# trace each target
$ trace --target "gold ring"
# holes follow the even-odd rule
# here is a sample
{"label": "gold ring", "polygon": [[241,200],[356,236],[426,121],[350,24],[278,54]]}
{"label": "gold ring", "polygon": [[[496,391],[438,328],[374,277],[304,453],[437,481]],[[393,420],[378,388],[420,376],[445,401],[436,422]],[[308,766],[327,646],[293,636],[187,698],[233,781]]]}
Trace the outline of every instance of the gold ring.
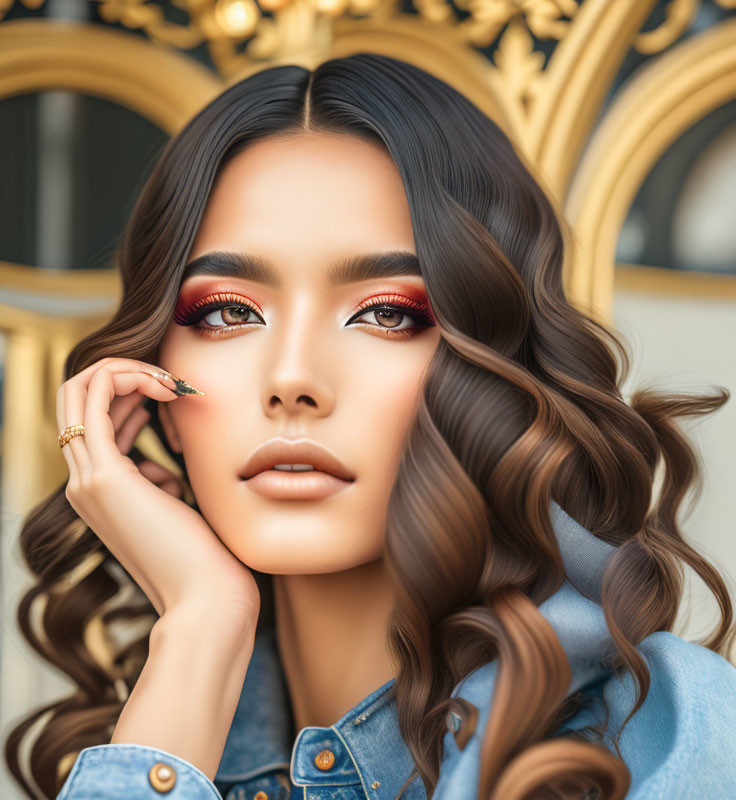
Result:
{"label": "gold ring", "polygon": [[76,436],[85,435],[85,429],[83,424],[76,424],[78,425],[67,426],[62,432],[58,434],[57,439],[61,448],[63,448],[70,440]]}

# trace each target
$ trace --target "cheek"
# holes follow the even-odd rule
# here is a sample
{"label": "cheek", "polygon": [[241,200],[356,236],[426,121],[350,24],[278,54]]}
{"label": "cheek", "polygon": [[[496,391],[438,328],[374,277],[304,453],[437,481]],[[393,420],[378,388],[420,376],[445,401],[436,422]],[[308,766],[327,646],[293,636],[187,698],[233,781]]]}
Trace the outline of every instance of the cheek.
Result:
{"label": "cheek", "polygon": [[376,414],[389,407],[398,415],[410,414],[421,393],[425,372],[430,355],[426,347],[411,347],[407,346],[406,350],[389,355],[382,353],[380,358],[361,360],[360,380],[364,388],[369,392],[372,404],[376,407]]}
{"label": "cheek", "polygon": [[185,397],[173,402],[182,404],[171,411],[182,446],[188,473],[193,482],[201,476],[217,478],[220,483],[229,476],[235,476],[247,458],[246,443],[242,441],[242,432],[248,429],[247,409],[256,401],[252,387],[248,397],[243,396],[244,388],[228,385],[227,381],[204,380],[200,372],[200,385],[207,387],[205,396]]}
{"label": "cheek", "polygon": [[365,443],[364,454],[373,459],[396,461],[413,420],[422,391],[426,361],[415,358],[396,358],[384,359],[372,365],[366,361],[361,362],[362,369],[350,380],[350,392],[352,396],[347,405],[354,410],[350,415],[359,427],[360,437]]}

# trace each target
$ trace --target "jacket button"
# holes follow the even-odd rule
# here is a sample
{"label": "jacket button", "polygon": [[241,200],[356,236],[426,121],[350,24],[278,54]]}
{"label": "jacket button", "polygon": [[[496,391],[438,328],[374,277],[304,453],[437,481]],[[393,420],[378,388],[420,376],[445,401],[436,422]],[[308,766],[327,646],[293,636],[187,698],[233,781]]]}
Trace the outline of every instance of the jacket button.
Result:
{"label": "jacket button", "polygon": [[315,763],[318,768],[322,770],[327,770],[331,768],[336,760],[334,754],[330,749],[325,749],[318,754],[315,758]]}
{"label": "jacket button", "polygon": [[259,790],[254,796],[254,800],[269,800],[269,798],[266,792],[265,791]]}
{"label": "jacket button", "polygon": [[151,785],[158,791],[164,793],[169,792],[174,786],[176,782],[176,773],[173,767],[163,762],[157,762],[149,771],[148,775]]}

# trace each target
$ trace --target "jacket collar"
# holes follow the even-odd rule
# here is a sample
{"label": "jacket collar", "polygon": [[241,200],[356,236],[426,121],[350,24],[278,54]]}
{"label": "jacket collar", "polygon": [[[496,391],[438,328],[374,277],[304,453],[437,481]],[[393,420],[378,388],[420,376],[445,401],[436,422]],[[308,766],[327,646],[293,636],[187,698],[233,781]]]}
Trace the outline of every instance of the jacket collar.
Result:
{"label": "jacket collar", "polygon": [[[327,748],[336,756],[328,775],[330,784],[362,782],[367,795],[382,800],[392,800],[414,767],[413,759],[399,731],[393,691],[395,677],[376,689],[329,727],[305,726],[292,742],[292,719],[287,686],[280,662],[274,630],[264,630],[256,634],[253,653],[214,782],[244,781],[274,770],[288,771],[294,785],[326,783],[326,774],[314,765],[313,754]],[[538,608],[555,630],[570,661],[573,676],[568,695],[607,673],[606,660],[612,643],[600,604],[601,578],[615,547],[595,537],[552,500],[550,517],[566,568],[567,581]],[[455,687],[451,696],[462,696],[480,708],[476,730],[483,732],[489,711],[497,664],[495,660],[466,675]],[[450,714],[446,742],[453,747],[450,720]],[[386,753],[391,753],[391,769],[386,769]]]}

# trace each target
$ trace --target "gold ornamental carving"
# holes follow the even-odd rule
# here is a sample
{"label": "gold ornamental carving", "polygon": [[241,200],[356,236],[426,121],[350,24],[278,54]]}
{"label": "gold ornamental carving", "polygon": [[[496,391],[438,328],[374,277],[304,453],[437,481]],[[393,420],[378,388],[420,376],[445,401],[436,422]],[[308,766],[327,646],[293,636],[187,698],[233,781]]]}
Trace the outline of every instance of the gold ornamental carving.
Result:
{"label": "gold ornamental carving", "polygon": [[[534,80],[543,70],[544,56],[530,47],[534,37],[539,40],[563,40],[582,4],[576,0],[415,0],[409,5],[413,14],[407,14],[396,0],[172,0],[172,5],[184,13],[186,21],[177,23],[166,18],[164,6],[159,0],[90,0],[98,5],[100,19],[143,31],[153,42],[183,50],[190,50],[204,43],[221,76],[228,78],[255,62],[280,60],[329,45],[331,24],[339,18],[364,19],[385,22],[404,16],[414,16],[429,23],[451,28],[461,41],[476,48],[487,48],[498,40],[501,57],[494,64],[520,84],[519,98],[533,89]],[[694,20],[701,0],[672,0],[666,5],[666,20],[655,29],[639,33],[629,42],[632,48],[642,53],[653,54],[660,52],[677,40]],[[0,0],[0,20],[15,2],[33,10],[41,7],[45,0]],[[736,8],[736,0],[713,0],[723,8]],[[609,3],[625,9],[630,4],[616,0]],[[642,2],[649,10],[653,4]]]}

